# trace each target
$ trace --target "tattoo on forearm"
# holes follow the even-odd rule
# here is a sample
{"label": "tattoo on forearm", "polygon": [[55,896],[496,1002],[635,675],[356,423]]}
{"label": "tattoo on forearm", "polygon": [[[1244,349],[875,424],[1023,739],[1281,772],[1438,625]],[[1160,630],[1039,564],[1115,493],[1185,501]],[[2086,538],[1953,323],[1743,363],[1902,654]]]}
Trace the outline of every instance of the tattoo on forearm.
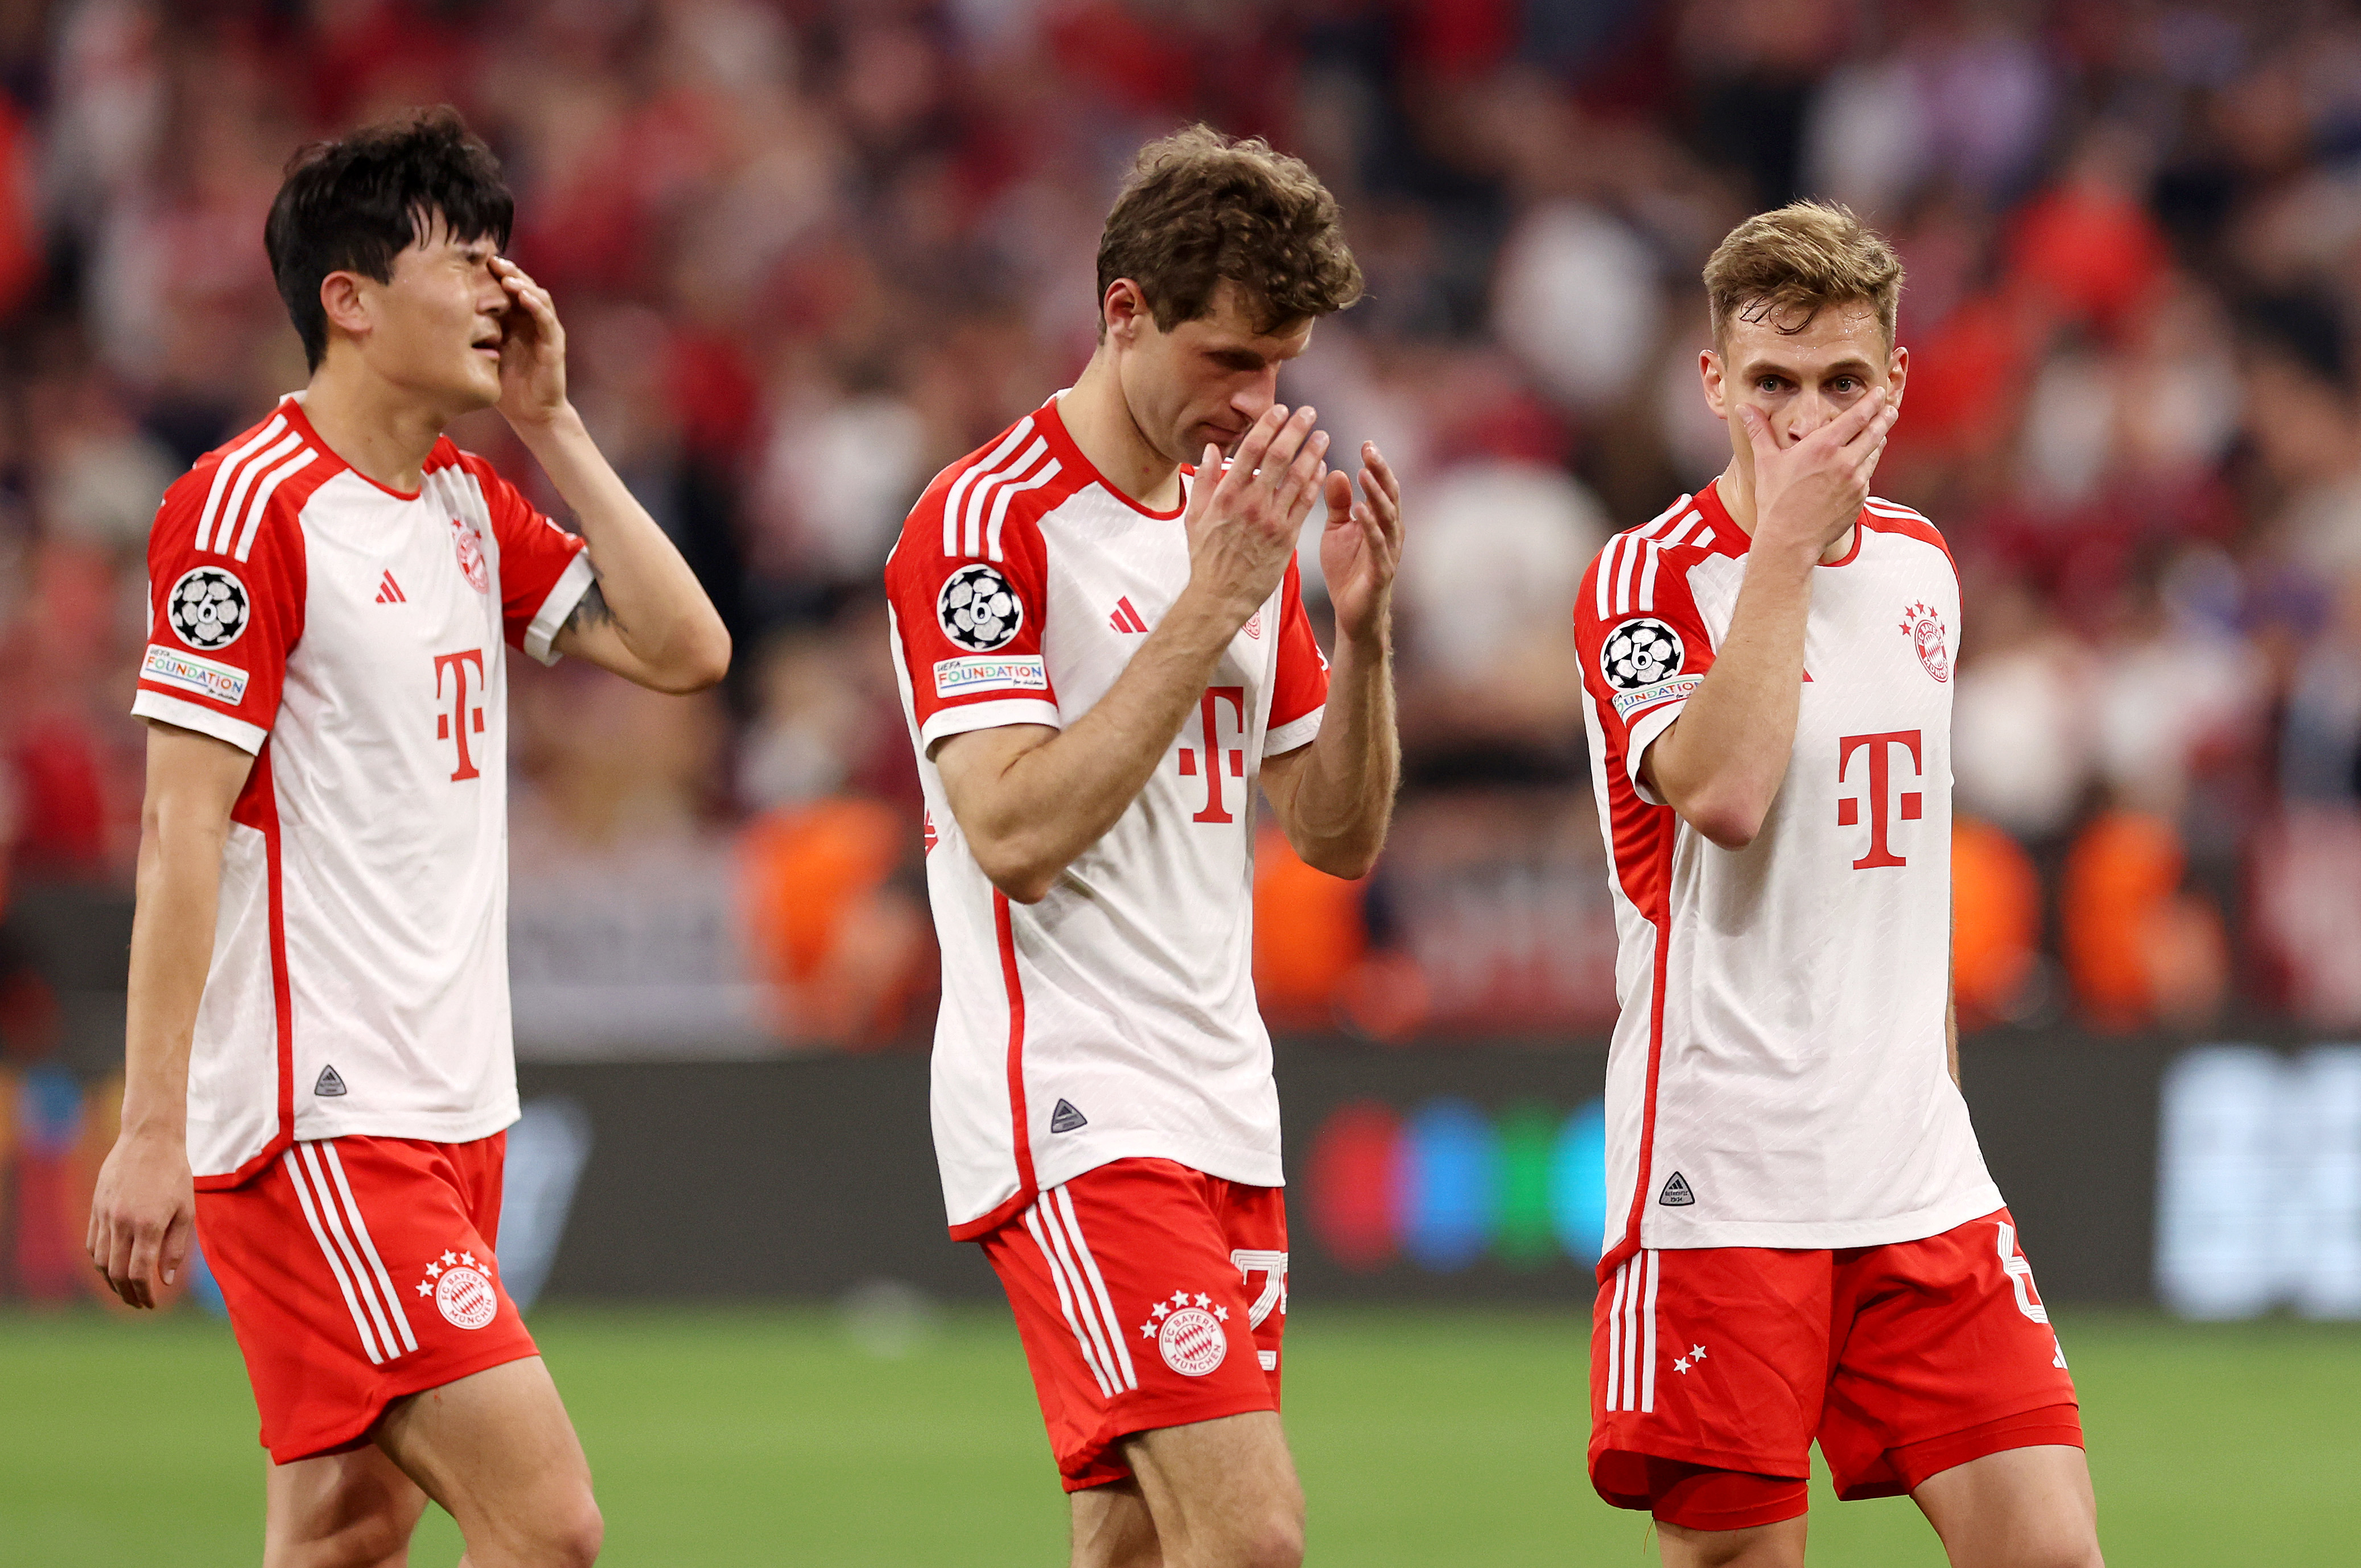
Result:
{"label": "tattoo on forearm", "polygon": [[598,583],[594,582],[569,613],[566,624],[568,629],[580,632],[598,625],[613,623],[614,617]]}

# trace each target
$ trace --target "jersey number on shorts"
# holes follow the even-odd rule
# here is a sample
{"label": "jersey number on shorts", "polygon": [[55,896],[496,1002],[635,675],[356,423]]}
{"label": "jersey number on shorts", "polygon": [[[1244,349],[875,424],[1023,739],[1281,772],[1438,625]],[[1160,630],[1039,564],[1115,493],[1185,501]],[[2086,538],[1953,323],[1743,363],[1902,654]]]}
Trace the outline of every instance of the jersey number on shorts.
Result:
{"label": "jersey number on shorts", "polygon": [[[1202,749],[1183,745],[1179,751],[1179,770],[1182,776],[1204,776],[1207,788],[1205,806],[1191,817],[1194,822],[1225,824],[1234,821],[1234,815],[1225,804],[1223,776],[1225,759],[1229,775],[1240,781],[1240,792],[1244,791],[1245,755],[1243,746],[1246,726],[1244,708],[1245,690],[1240,685],[1209,687],[1201,699]],[[1222,744],[1222,705],[1227,704],[1240,746],[1224,750]]]}
{"label": "jersey number on shorts", "polygon": [[2035,1296],[2031,1265],[2017,1248],[2015,1227],[2006,1222],[1997,1222],[1998,1255],[2013,1286],[2018,1310],[2032,1321],[2046,1324],[2049,1321],[2046,1308]]}
{"label": "jersey number on shorts", "polygon": [[1249,1331],[1259,1327],[1276,1307],[1284,1315],[1289,1253],[1282,1251],[1237,1248],[1231,1253],[1231,1260],[1240,1270],[1244,1281],[1251,1286],[1253,1274],[1258,1271],[1266,1274],[1264,1287],[1249,1308]]}

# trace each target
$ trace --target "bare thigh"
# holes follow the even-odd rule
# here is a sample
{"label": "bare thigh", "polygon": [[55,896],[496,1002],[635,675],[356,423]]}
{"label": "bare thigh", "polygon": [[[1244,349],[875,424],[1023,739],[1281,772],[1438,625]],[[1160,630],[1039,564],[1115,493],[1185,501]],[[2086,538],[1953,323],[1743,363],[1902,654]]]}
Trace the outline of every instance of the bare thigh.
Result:
{"label": "bare thigh", "polygon": [[1660,1554],[1665,1568],[1798,1568],[1804,1563],[1808,1517],[1800,1516],[1766,1525],[1723,1531],[1698,1530],[1657,1520]]}
{"label": "bare thigh", "polygon": [[2071,1445],[2048,1444],[2003,1451],[1963,1464],[1927,1478],[1911,1494],[1941,1538],[1953,1568],[2103,1568],[2095,1525],[2095,1500],[2083,1450]]}
{"label": "bare thigh", "polygon": [[264,1568],[403,1568],[411,1536],[428,1500],[426,1494],[375,1446],[267,1467]]}
{"label": "bare thigh", "polygon": [[1136,1479],[1073,1494],[1074,1568],[1296,1568],[1303,1555],[1303,1499],[1279,1419],[1275,1412],[1257,1411],[1136,1434],[1123,1445]]}
{"label": "bare thigh", "polygon": [[561,1399],[540,1357],[509,1362],[396,1402],[386,1410],[372,1433],[377,1445],[409,1478],[453,1515],[467,1542],[468,1568],[574,1568],[596,1560],[604,1526],[592,1496],[589,1468]]}

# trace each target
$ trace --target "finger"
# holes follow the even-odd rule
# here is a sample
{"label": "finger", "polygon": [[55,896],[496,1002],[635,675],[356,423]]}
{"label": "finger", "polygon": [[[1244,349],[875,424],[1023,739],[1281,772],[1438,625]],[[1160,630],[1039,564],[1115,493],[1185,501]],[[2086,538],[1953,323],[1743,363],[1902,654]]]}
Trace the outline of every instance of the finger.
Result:
{"label": "finger", "polygon": [[193,1238],[192,1217],[184,1212],[176,1213],[165,1235],[161,1251],[161,1280],[166,1287],[176,1283],[178,1274],[186,1264],[192,1249]]}
{"label": "finger", "polygon": [[1757,461],[1775,457],[1778,449],[1765,416],[1758,410],[1750,405],[1740,407],[1739,417]]}
{"label": "finger", "polygon": [[1266,485],[1275,491],[1291,487],[1297,478],[1296,466],[1312,439],[1316,422],[1316,411],[1308,405],[1295,411],[1273,439],[1258,475]]}
{"label": "finger", "polygon": [[1224,487],[1241,487],[1250,483],[1288,418],[1289,411],[1284,406],[1273,404],[1249,429],[1240,442],[1230,469],[1224,481]]}
{"label": "finger", "polygon": [[105,1269],[110,1288],[129,1305],[137,1305],[131,1261],[134,1248],[131,1228],[127,1224],[118,1223],[114,1226]]}
{"label": "finger", "polygon": [[1189,488],[1188,515],[1193,518],[1201,515],[1217,488],[1222,476],[1220,449],[1210,442],[1202,449]]}
{"label": "finger", "polygon": [[129,1279],[143,1297],[148,1296],[157,1269],[162,1237],[160,1233],[142,1225],[130,1253],[129,1263]]}
{"label": "finger", "polygon": [[1823,428],[1830,443],[1837,445],[1849,445],[1859,440],[1888,406],[1886,389],[1873,388],[1868,395],[1860,399]]}
{"label": "finger", "polygon": [[1298,522],[1306,512],[1320,490],[1319,471],[1324,467],[1322,458],[1330,443],[1329,433],[1314,431],[1303,444],[1301,450],[1288,468],[1277,494],[1277,499],[1285,514]]}
{"label": "finger", "polygon": [[1400,495],[1398,477],[1374,442],[1365,442],[1362,450],[1367,473],[1374,473],[1379,480],[1388,499],[1398,508]]}
{"label": "finger", "polygon": [[1351,477],[1339,469],[1329,472],[1323,480],[1323,490],[1331,525],[1338,524],[1355,511],[1353,483]]}

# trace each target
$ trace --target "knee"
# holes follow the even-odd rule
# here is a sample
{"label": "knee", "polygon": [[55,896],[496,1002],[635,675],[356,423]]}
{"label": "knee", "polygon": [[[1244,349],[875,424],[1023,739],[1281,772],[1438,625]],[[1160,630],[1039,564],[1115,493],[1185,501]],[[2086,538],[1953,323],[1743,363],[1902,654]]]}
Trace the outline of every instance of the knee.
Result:
{"label": "knee", "polygon": [[1242,1542],[1235,1559],[1242,1568],[1301,1568],[1305,1550],[1303,1512],[1300,1503],[1279,1506],[1268,1510]]}
{"label": "knee", "polygon": [[540,1555],[550,1568],[589,1568],[598,1557],[603,1545],[603,1517],[594,1499],[586,1492],[570,1508],[556,1511],[544,1522],[544,1550]]}

